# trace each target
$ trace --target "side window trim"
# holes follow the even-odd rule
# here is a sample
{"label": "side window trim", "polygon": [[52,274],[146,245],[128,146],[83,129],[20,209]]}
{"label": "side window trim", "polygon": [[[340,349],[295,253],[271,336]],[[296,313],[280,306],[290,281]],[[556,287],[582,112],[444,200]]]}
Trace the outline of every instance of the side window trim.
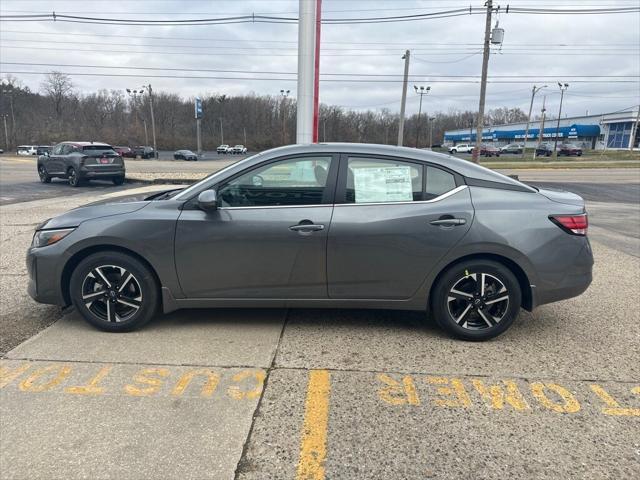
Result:
{"label": "side window trim", "polygon": [[[220,209],[252,209],[259,208],[263,209],[274,208],[301,208],[318,206],[333,205],[335,200],[336,181],[338,176],[339,154],[328,152],[324,153],[293,154],[275,158],[247,168],[209,187],[218,191],[235,179],[249,173],[254,170],[265,167],[270,164],[293,159],[316,158],[324,156],[330,157],[330,162],[325,189],[321,203],[310,205],[280,205],[258,206],[236,206],[220,207]],[[200,192],[198,192],[185,205],[186,209],[197,208],[197,198]]]}

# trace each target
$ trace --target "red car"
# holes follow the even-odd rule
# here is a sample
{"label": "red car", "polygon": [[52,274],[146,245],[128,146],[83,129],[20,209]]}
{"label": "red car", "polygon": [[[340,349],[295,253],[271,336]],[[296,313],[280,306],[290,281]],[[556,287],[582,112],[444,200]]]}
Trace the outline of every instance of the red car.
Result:
{"label": "red car", "polygon": [[486,145],[482,144],[480,150],[480,156],[490,157],[494,156],[499,157],[500,155],[500,150],[497,148],[493,146],[489,145]]}
{"label": "red car", "polygon": [[582,154],[582,149],[573,144],[563,144],[559,146],[558,145],[557,155],[559,156],[563,155],[568,156],[581,156]]}
{"label": "red car", "polygon": [[112,148],[122,157],[125,158],[136,158],[136,156],[133,151],[130,147],[122,146],[116,146]]}

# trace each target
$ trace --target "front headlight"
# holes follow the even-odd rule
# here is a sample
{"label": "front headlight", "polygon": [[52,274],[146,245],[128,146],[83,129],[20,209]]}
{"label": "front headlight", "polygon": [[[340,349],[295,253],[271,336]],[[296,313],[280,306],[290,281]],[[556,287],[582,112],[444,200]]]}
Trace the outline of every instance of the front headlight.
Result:
{"label": "front headlight", "polygon": [[76,228],[64,228],[66,229],[44,230],[40,230],[35,232],[32,243],[32,247],[42,247],[51,245],[56,243],[65,237]]}

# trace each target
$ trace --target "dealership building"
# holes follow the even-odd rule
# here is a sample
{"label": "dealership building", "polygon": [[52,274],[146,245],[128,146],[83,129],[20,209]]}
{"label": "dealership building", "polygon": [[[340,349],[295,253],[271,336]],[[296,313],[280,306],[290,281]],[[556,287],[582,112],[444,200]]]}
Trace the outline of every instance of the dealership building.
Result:
{"label": "dealership building", "polygon": [[[639,128],[632,128],[634,124],[638,122],[638,111],[634,109],[627,111],[563,118],[557,129],[557,119],[545,119],[542,135],[542,142],[553,142],[557,138],[559,143],[573,143],[584,149],[629,149],[629,147],[639,148],[640,138]],[[483,131],[483,141],[500,147],[509,143],[523,143],[525,138],[526,122],[493,126],[486,126]],[[456,145],[462,143],[476,143],[476,130],[474,126],[464,129],[445,131],[444,140],[445,145]],[[541,127],[541,122],[537,120],[530,122],[526,143],[528,147],[533,147],[540,141]],[[635,138],[631,138],[633,130]]]}

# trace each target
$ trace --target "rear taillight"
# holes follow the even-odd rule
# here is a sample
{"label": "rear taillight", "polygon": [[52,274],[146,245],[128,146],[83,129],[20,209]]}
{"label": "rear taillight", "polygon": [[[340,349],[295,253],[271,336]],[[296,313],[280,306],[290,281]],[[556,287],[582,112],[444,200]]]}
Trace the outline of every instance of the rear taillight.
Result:
{"label": "rear taillight", "polygon": [[588,224],[588,215],[586,214],[574,215],[553,215],[549,217],[550,220],[568,233],[575,235],[584,236],[587,234]]}

